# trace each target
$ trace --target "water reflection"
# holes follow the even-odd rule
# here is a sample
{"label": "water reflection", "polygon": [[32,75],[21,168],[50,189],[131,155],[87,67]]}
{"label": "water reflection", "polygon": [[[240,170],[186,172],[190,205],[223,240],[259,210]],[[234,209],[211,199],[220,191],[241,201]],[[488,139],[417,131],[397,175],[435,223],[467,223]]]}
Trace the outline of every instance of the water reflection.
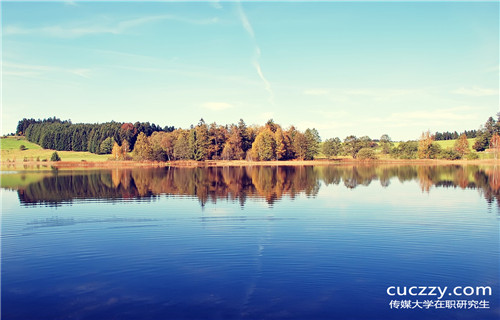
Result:
{"label": "water reflection", "polygon": [[366,165],[364,166],[332,166],[234,167],[135,169],[117,169],[109,170],[42,173],[12,174],[4,174],[3,177],[20,175],[25,183],[14,186],[1,186],[17,190],[21,204],[26,205],[40,204],[54,206],[64,203],[70,203],[76,199],[97,199],[111,201],[129,199],[151,201],[161,194],[196,197],[203,207],[207,202],[215,202],[221,199],[237,201],[243,206],[248,199],[263,199],[270,205],[286,196],[292,199],[299,194],[315,197],[322,185],[342,185],[348,188],[355,188],[359,186],[367,186],[376,181],[387,188],[395,178],[401,182],[417,180],[423,192],[429,192],[434,187],[450,187],[466,189],[478,189],[489,204],[500,201],[500,170],[495,167],[465,166],[454,165],[444,166],[384,166]]}

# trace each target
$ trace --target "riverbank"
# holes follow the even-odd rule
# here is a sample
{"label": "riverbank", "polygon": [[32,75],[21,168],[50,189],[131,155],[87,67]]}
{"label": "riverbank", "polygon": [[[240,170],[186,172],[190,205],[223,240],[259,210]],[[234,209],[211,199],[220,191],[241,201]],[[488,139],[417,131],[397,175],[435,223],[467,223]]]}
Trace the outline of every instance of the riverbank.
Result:
{"label": "riverbank", "polygon": [[110,160],[110,155],[98,155],[87,152],[63,151],[57,151],[63,161],[55,162],[48,161],[55,150],[43,149],[39,146],[28,141],[21,137],[8,137],[0,140],[1,144],[1,160],[0,171],[32,171],[57,169],[64,170],[78,170],[112,168],[183,167],[230,167],[253,166],[307,166],[352,165],[378,165],[383,164],[396,165],[494,165],[500,162],[493,159],[484,159],[485,155],[476,160],[462,160],[396,159],[389,158],[388,155],[380,155],[382,159],[372,160],[361,160],[348,157],[338,157],[332,159],[273,161],[218,160],[197,161],[189,160],[184,160],[164,162],[144,161],[118,161]]}
{"label": "riverbank", "polygon": [[65,170],[103,169],[107,168],[111,169],[120,168],[124,169],[137,168],[183,167],[193,168],[194,167],[230,167],[253,166],[321,166],[344,165],[446,165],[500,165],[500,160],[489,159],[469,160],[443,160],[421,159],[391,159],[363,160],[343,158],[328,160],[324,159],[316,160],[267,161],[224,160],[190,161],[175,161],[165,162],[143,161],[63,161],[53,162],[49,161],[43,162],[34,161],[14,162],[2,162],[0,171],[12,171],[53,170],[51,169]]}

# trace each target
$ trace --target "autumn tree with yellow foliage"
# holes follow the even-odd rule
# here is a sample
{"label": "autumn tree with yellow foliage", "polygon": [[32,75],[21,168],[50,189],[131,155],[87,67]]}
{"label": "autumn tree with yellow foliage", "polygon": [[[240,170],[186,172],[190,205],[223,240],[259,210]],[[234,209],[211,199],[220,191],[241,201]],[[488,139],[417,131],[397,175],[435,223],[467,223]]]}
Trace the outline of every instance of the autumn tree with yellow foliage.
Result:
{"label": "autumn tree with yellow foliage", "polygon": [[462,134],[455,142],[454,146],[454,150],[458,153],[459,153],[461,157],[462,157],[470,152],[469,145],[469,143],[465,134]]}
{"label": "autumn tree with yellow foliage", "polygon": [[434,142],[434,138],[431,134],[429,129],[428,131],[422,133],[421,137],[418,144],[418,151],[417,149],[418,158],[425,159],[429,159],[431,158],[432,146],[433,140]]}

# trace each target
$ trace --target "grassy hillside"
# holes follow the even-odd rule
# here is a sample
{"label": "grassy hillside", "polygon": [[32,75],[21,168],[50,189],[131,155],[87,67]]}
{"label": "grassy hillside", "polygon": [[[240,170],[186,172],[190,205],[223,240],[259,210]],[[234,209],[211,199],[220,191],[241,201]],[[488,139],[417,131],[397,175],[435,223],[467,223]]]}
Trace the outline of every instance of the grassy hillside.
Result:
{"label": "grassy hillside", "polygon": [[[37,161],[49,160],[54,150],[44,149],[38,145],[28,141],[23,137],[8,137],[0,139],[1,159],[2,163],[11,161],[22,162],[25,158],[29,161]],[[99,155],[88,152],[62,151],[57,151],[62,161],[106,161],[111,155]],[[24,150],[20,150],[20,145],[23,145],[28,149]]]}
{"label": "grassy hillside", "polygon": [[[438,141],[435,141],[435,144],[436,143],[442,147],[444,149],[449,148],[453,148],[456,141],[457,140],[442,140]],[[471,139],[467,139],[469,143],[469,147],[470,151],[473,151],[472,147],[474,144],[476,139],[474,138],[469,138]]]}
{"label": "grassy hillside", "polygon": [[[439,145],[440,145],[442,149],[453,148],[456,141],[457,140],[444,140],[440,141],[434,141]],[[494,155],[490,153],[482,152],[477,152],[479,159],[493,159]],[[476,152],[472,147],[474,144],[476,139],[474,138],[469,138],[471,139],[467,139],[469,143],[469,150],[472,152]]]}

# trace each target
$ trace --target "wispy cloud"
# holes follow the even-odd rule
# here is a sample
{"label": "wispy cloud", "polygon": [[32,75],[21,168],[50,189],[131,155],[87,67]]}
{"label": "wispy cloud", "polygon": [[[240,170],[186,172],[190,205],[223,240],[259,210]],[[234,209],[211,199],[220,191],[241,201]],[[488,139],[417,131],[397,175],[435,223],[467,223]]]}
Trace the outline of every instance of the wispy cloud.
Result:
{"label": "wispy cloud", "polygon": [[63,4],[66,6],[78,6],[78,4],[74,1],[66,0],[68,1],[63,1]]}
{"label": "wispy cloud", "polygon": [[438,119],[446,119],[446,121],[455,120],[463,120],[468,119],[472,116],[468,113],[464,114],[459,114],[451,110],[444,109],[438,110],[428,111],[414,111],[397,113],[393,113],[390,117],[383,120],[384,121],[392,121],[395,123],[406,122],[409,120],[413,121],[418,120],[427,120],[432,121]]}
{"label": "wispy cloud", "polygon": [[479,87],[475,87],[469,88],[462,87],[458,89],[453,91],[452,92],[452,93],[461,95],[474,96],[478,97],[483,96],[485,96],[498,95],[499,93],[498,89],[483,88]]}
{"label": "wispy cloud", "polygon": [[2,74],[4,75],[2,76],[11,76],[27,78],[32,78],[36,77],[40,74],[39,72],[25,71],[6,71],[4,70]]}
{"label": "wispy cloud", "polygon": [[90,74],[91,70],[89,69],[80,68],[78,69],[73,69],[69,70],[69,72],[75,75],[85,78],[90,78]]}
{"label": "wispy cloud", "polygon": [[397,88],[383,88],[379,89],[367,88],[344,88],[340,89],[332,88],[310,88],[303,91],[303,95],[316,96],[323,96],[330,101],[340,104],[354,104],[362,102],[363,103],[370,102],[389,102],[394,103],[398,101],[412,99],[420,99],[429,95],[429,90],[424,88],[405,88],[401,89]]}
{"label": "wispy cloud", "polygon": [[28,28],[12,25],[8,25],[3,28],[3,36],[18,35],[34,35],[61,38],[74,38],[91,35],[104,34],[122,34],[132,28],[157,21],[168,20],[176,21],[189,24],[200,25],[204,25],[213,24],[218,22],[218,18],[202,19],[192,19],[170,15],[158,15],[125,20],[114,22],[86,23],[67,25],[58,25],[46,26],[38,28]]}
{"label": "wispy cloud", "polygon": [[244,11],[240,2],[237,3],[237,8],[240,21],[241,21],[242,25],[247,32],[254,41],[255,39],[255,35],[252,27],[248,20],[248,19]]}
{"label": "wispy cloud", "polygon": [[240,76],[230,75],[226,75],[220,70],[203,68],[199,66],[185,65],[180,64],[173,67],[159,67],[161,66],[148,67],[124,65],[110,65],[106,67],[110,68],[144,73],[167,74],[175,74],[183,76],[201,79],[205,79],[211,81],[215,80],[228,82],[233,84],[238,83],[247,86],[260,86],[260,82]]}
{"label": "wispy cloud", "polygon": [[14,63],[7,61],[3,61],[3,74],[12,76],[27,77],[31,78],[45,75],[49,73],[68,73],[80,77],[87,78],[87,79],[91,77],[91,69],[85,68],[64,68],[52,66],[40,65],[32,65],[26,64]]}
{"label": "wispy cloud", "polygon": [[421,90],[409,89],[349,89],[344,91],[344,93],[348,95],[371,96],[379,97],[382,96],[401,96],[413,94],[420,91]]}
{"label": "wispy cloud", "polygon": [[219,0],[213,0],[215,1],[210,1],[210,5],[215,8],[217,9],[221,9],[223,8]]}
{"label": "wispy cloud", "polygon": [[260,62],[261,52],[260,48],[257,43],[254,31],[244,11],[240,2],[237,2],[237,10],[240,21],[243,27],[246,31],[252,40],[254,44],[255,50],[253,58],[252,63],[259,77],[262,81],[264,85],[265,89],[269,94],[269,102],[274,106],[274,93],[270,83],[265,76],[262,69]]}
{"label": "wispy cloud", "polygon": [[421,98],[427,94],[425,89],[394,89],[389,88],[385,89],[352,89],[342,92],[349,97],[365,97],[374,101],[383,102],[389,102],[403,99],[412,99]]}
{"label": "wispy cloud", "polygon": [[219,111],[228,109],[234,107],[231,104],[223,102],[207,102],[203,104],[202,103],[202,107],[213,111]]}
{"label": "wispy cloud", "polygon": [[438,128],[457,127],[463,120],[478,119],[477,111],[484,108],[480,106],[468,106],[464,105],[455,107],[430,110],[417,110],[393,113],[386,117],[374,117],[365,120],[369,123],[382,125],[385,127],[417,127],[421,128],[434,127]]}

